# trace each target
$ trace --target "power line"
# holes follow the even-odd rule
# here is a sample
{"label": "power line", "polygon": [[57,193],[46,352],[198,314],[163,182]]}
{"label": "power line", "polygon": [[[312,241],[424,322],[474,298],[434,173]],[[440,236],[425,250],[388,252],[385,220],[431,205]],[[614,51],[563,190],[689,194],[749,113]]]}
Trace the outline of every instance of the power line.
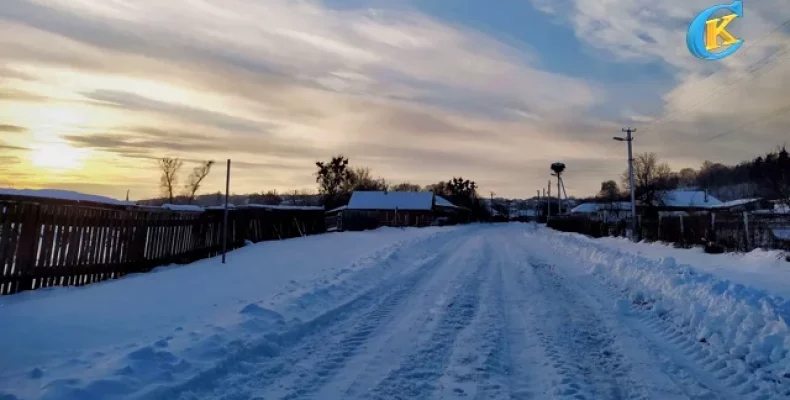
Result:
{"label": "power line", "polygon": [[[741,50],[730,58],[743,58],[747,54],[753,49],[757,47],[751,44],[758,44],[764,41],[769,37],[776,33],[786,26],[790,26],[790,19],[788,19],[770,31],[766,34],[756,39],[748,41],[751,45]],[[701,83],[711,78],[727,69],[725,64],[719,64],[720,68],[699,81],[696,83]],[[691,88],[686,88],[685,90],[670,97],[677,97],[681,95],[685,91],[691,90]]]}
{"label": "power line", "polygon": [[[790,51],[790,44],[785,44],[776,50],[754,62],[739,72],[749,72],[738,80],[739,81],[748,76],[754,74],[771,63],[764,64],[755,69],[752,69],[759,64],[776,55],[774,60]],[[695,103],[689,108],[684,109],[681,113],[686,115],[689,111],[693,111],[698,105],[702,104],[714,94],[723,91],[722,87],[717,87],[705,93],[695,96],[700,100]],[[751,42],[758,44],[782,29],[784,26],[790,26],[790,19],[788,19],[765,35]],[[653,129],[659,126],[663,126],[670,118],[673,114],[668,114],[656,121],[642,128],[645,129]],[[717,76],[727,70],[723,64],[718,70],[695,83],[695,85],[700,84]],[[758,46],[750,46],[737,53],[736,56],[743,56]],[[684,93],[693,89],[693,86],[685,89],[681,92],[671,96],[670,99],[679,97]],[[733,87],[732,85],[728,85],[724,89]]]}
{"label": "power line", "polygon": [[[769,121],[774,118],[778,117],[782,112],[790,112],[790,104],[785,106],[768,113],[743,124],[737,127],[723,133],[715,135],[711,137],[703,142],[706,143],[711,141],[728,135],[745,127],[758,122],[762,122]],[[767,117],[771,117],[767,119]]]}
{"label": "power line", "polygon": [[[736,84],[742,82],[746,78],[750,76],[752,77],[745,82],[750,82],[757,78],[766,74],[778,66],[783,64],[790,60],[790,56],[780,62],[774,60],[780,60],[780,57],[790,54],[790,45],[786,45],[754,63],[748,68],[751,68],[773,56],[774,62],[765,63],[749,72],[738,77],[737,79],[727,82],[727,85],[718,86],[711,90],[703,97],[700,94],[699,100],[674,115],[671,113],[652,123],[642,128],[656,130],[670,122],[677,121],[681,117],[699,109],[703,105],[713,97],[720,97],[723,93],[731,92],[737,89]],[[765,69],[772,64],[773,68]]]}

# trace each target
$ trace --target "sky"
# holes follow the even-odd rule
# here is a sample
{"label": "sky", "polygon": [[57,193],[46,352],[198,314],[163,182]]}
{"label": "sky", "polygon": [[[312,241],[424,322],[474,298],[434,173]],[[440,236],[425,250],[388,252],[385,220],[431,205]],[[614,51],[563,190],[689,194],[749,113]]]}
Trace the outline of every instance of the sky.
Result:
{"label": "sky", "polygon": [[730,164],[753,158],[788,142],[790,122],[790,9],[781,6],[786,0],[745,1],[744,18],[733,22],[731,31],[746,41],[740,51],[720,62],[694,58],[685,46],[687,25],[701,11],[717,0],[398,0],[1,0],[0,17],[0,187],[67,189],[122,198],[141,199],[159,195],[157,158],[176,157],[186,160],[181,181],[201,159],[219,161],[202,192],[213,192],[224,189],[224,160],[232,159],[232,192],[315,190],[315,162],[340,154],[390,181],[429,184],[459,176],[477,181],[483,193],[506,197],[529,197],[548,185],[551,162],[564,161],[567,194],[581,196],[597,193],[603,180],[617,179],[627,165],[627,146],[611,139],[627,126],[636,127],[634,152],[654,152],[675,169],[698,167],[705,159]]}

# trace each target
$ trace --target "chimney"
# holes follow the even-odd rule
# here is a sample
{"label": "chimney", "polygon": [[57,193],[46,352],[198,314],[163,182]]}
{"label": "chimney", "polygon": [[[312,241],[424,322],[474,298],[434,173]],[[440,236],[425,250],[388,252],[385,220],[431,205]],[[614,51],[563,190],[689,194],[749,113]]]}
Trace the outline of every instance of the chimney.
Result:
{"label": "chimney", "polygon": [[706,188],[704,191],[704,203],[708,203],[708,191]]}

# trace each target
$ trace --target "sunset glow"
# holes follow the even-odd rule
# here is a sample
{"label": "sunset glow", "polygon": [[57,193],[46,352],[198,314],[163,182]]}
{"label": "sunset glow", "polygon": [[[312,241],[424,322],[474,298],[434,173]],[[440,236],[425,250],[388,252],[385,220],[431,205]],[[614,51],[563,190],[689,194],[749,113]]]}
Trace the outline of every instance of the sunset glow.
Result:
{"label": "sunset glow", "polygon": [[52,143],[50,144],[41,144],[31,152],[31,157],[33,165],[43,170],[42,172],[61,173],[80,168],[82,166],[86,151],[82,149],[77,149],[69,145],[62,143]]}
{"label": "sunset glow", "polygon": [[[733,164],[755,156],[784,141],[790,117],[780,113],[758,126],[750,122],[785,103],[790,65],[781,60],[752,79],[736,79],[745,67],[789,39],[781,30],[715,67],[722,70],[707,80],[714,67],[692,58],[685,49],[683,29],[645,16],[662,14],[665,6],[677,15],[695,15],[699,7],[681,0],[631,7],[634,0],[613,0],[613,14],[597,13],[596,0],[574,0],[575,6],[564,10],[551,1],[506,2],[493,8],[485,2],[428,6],[429,2],[356,2],[267,0],[226,0],[221,7],[209,0],[119,1],[16,0],[0,6],[0,165],[1,185],[20,187],[59,187],[118,197],[130,190],[137,199],[158,195],[158,157],[179,157],[186,160],[185,171],[201,160],[234,160],[234,192],[315,190],[314,163],[340,153],[390,181],[428,184],[460,175],[479,181],[482,192],[493,191],[503,196],[531,196],[546,184],[549,164],[558,160],[567,164],[566,187],[570,194],[595,194],[603,180],[619,176],[624,167],[622,148],[609,140],[625,125],[639,125],[636,151],[656,152],[675,169],[699,166],[704,159]],[[747,36],[756,37],[783,21],[769,6],[751,5]],[[715,102],[699,101],[720,88],[749,99],[736,115]],[[209,192],[224,189],[223,173],[210,174],[202,189]],[[749,123],[744,132],[709,142],[704,138]],[[530,24],[513,24],[530,18]]]}

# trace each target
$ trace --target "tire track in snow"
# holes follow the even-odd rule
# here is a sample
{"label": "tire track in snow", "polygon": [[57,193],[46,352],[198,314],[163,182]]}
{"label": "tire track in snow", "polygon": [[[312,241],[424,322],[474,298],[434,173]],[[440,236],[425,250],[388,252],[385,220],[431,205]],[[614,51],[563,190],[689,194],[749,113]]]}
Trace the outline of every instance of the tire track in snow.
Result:
{"label": "tire track in snow", "polygon": [[510,363],[504,320],[503,288],[501,258],[488,260],[489,264],[481,276],[482,284],[479,308],[475,317],[465,329],[460,333],[444,375],[440,380],[441,391],[435,397],[444,399],[465,398],[478,400],[503,399],[508,398],[508,379]]}
{"label": "tire track in snow", "polygon": [[[286,400],[301,399],[311,396],[332,380],[336,373],[341,369],[353,358],[366,350],[365,343],[378,331],[385,319],[389,318],[396,307],[402,303],[407,297],[420,292],[418,283],[427,280],[427,275],[405,284],[382,300],[379,306],[372,311],[355,319],[355,323],[335,336],[342,338],[335,343],[322,343],[323,348],[311,356],[314,362],[305,366],[300,373],[292,373],[286,378],[289,382],[282,387],[287,390],[285,394],[275,393],[265,393]],[[440,261],[436,261],[431,273],[445,265],[450,258],[449,254],[439,258]]]}
{"label": "tire track in snow", "polygon": [[[402,257],[403,269],[413,269],[405,274],[380,283],[344,304],[310,321],[288,328],[285,332],[265,334],[262,339],[246,345],[237,343],[230,348],[231,355],[214,366],[182,384],[149,394],[146,398],[175,399],[239,399],[256,398],[279,379],[292,373],[301,360],[310,358],[313,354],[332,349],[335,341],[344,334],[355,335],[354,331],[348,328],[369,318],[373,323],[381,321],[388,308],[411,292],[426,278],[436,271],[453,252],[449,251],[437,253],[435,249],[454,248],[467,238],[453,231],[445,235],[420,243],[418,249],[404,248],[402,252],[414,252],[420,248],[432,249],[430,256],[415,263],[414,257]],[[383,307],[384,313],[375,314]]]}
{"label": "tire track in snow", "polygon": [[655,348],[670,349],[664,352],[669,370],[679,383],[691,388],[692,393],[702,393],[697,397],[707,399],[739,399],[762,400],[772,399],[778,396],[786,398],[790,397],[790,379],[781,383],[781,378],[764,376],[762,378],[754,376],[754,372],[743,359],[727,353],[714,351],[709,343],[694,339],[693,333],[685,332],[679,329],[661,313],[654,311],[651,304],[633,305],[632,310],[641,324],[639,331],[651,340]]}
{"label": "tire track in snow", "polygon": [[[548,304],[553,304],[553,318],[546,319],[556,324],[545,324],[538,327],[537,333],[545,347],[550,358],[553,362],[562,366],[568,375],[560,382],[569,386],[558,394],[579,399],[648,399],[647,391],[638,380],[631,376],[631,366],[618,347],[616,341],[617,337],[597,316],[595,310],[579,300],[578,295],[557,273],[552,265],[539,262],[533,259],[530,263],[536,279]],[[584,382],[586,390],[577,385],[579,381]],[[555,323],[563,320],[562,324]]]}
{"label": "tire track in snow", "polygon": [[[737,400],[744,399],[765,400],[771,398],[758,395],[747,389],[739,393],[736,386],[748,382],[738,380],[741,375],[735,376],[735,372],[727,368],[729,364],[723,365],[721,360],[731,358],[726,355],[718,357],[704,352],[704,344],[692,339],[689,335],[678,330],[662,318],[664,311],[653,310],[652,303],[644,303],[640,300],[636,300],[631,305],[629,312],[636,315],[635,323],[622,327],[632,333],[632,337],[637,337],[643,350],[662,363],[661,369],[689,399],[710,400]],[[620,301],[629,296],[629,292],[620,290],[608,284],[604,284],[607,299],[613,303]],[[702,362],[706,356],[711,357],[710,361]],[[734,382],[727,382],[731,377]]]}
{"label": "tire track in snow", "polygon": [[370,393],[364,394],[364,398],[379,399],[420,399],[429,398],[439,389],[438,384],[444,373],[460,332],[475,318],[480,300],[481,277],[490,265],[483,260],[490,260],[492,255],[490,247],[487,243],[483,245],[483,251],[475,257],[475,264],[468,260],[463,261],[469,265],[476,265],[475,271],[467,275],[464,283],[458,288],[454,297],[446,307],[443,314],[430,338],[419,345],[405,360],[401,365],[380,382]]}
{"label": "tire track in snow", "polygon": [[[630,305],[626,319],[632,323],[620,324],[633,338],[637,338],[643,350],[657,360],[661,360],[661,369],[687,397],[692,399],[719,400],[731,399],[762,400],[781,398],[790,398],[790,377],[783,377],[778,374],[762,374],[758,376],[745,360],[727,352],[716,350],[714,344],[699,340],[696,333],[676,325],[671,316],[672,311],[664,309],[652,299],[645,300],[634,288],[622,288],[608,281],[595,279],[591,284],[601,288],[595,293],[600,293],[603,300],[613,303],[629,298]],[[562,252],[562,248],[556,248],[555,251]]]}

